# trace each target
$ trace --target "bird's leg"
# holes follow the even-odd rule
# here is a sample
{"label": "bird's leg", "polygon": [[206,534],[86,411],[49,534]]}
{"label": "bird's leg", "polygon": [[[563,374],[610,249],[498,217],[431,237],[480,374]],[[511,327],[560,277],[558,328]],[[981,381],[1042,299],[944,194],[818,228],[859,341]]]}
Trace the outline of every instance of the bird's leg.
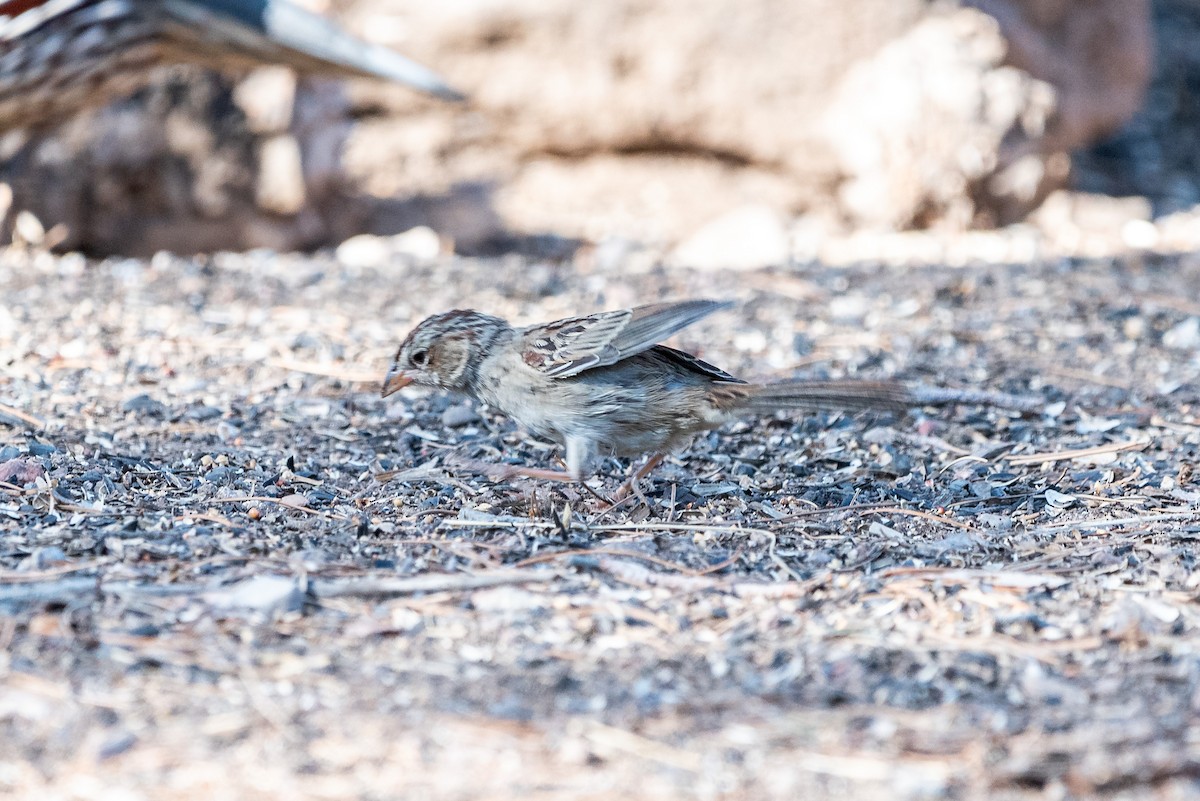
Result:
{"label": "bird's leg", "polygon": [[622,501],[632,493],[637,495],[642,502],[649,504],[638,488],[638,483],[665,459],[664,453],[655,453],[649,457],[645,463],[639,468],[634,473],[628,480],[619,487],[613,497],[614,504]]}
{"label": "bird's leg", "polygon": [[580,437],[572,436],[565,439],[565,455],[567,471],[575,480],[582,482],[584,475],[591,463],[593,451],[593,444],[588,440]]}

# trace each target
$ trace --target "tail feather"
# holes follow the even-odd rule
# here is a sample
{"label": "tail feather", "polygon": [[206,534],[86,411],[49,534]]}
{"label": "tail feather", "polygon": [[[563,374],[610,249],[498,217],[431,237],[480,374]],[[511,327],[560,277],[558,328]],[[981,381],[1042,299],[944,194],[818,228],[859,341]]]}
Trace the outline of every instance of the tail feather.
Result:
{"label": "tail feather", "polygon": [[826,410],[830,411],[859,410],[902,411],[914,405],[914,399],[907,386],[897,381],[851,380],[814,380],[743,386],[745,392],[740,404],[744,409],[762,412],[786,409]]}

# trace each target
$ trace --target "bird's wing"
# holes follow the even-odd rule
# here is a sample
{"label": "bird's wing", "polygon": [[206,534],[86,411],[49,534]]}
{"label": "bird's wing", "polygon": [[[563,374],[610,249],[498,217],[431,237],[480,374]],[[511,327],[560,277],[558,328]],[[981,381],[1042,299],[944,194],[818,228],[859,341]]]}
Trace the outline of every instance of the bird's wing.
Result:
{"label": "bird's wing", "polygon": [[524,330],[523,357],[526,364],[550,377],[569,377],[590,369],[611,365],[620,360],[649,349],[681,329],[718,310],[733,305],[729,302],[694,300],[675,303],[656,304],[565,319],[528,328]]}
{"label": "bird's wing", "polygon": [[707,362],[691,354],[663,345],[656,345],[651,352],[682,368],[686,371],[700,374],[719,382],[728,383],[745,384],[746,382]]}

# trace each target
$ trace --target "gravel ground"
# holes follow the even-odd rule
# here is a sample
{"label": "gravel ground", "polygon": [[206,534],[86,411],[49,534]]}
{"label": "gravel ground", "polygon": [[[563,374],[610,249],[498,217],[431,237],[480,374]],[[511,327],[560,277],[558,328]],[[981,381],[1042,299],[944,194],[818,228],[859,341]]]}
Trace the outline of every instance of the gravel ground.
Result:
{"label": "gravel ground", "polygon": [[[581,249],[570,260],[415,258],[396,240],[377,240],[373,259],[268,254],[101,262],[9,248],[0,255],[0,788],[15,798],[327,798],[1013,798],[1192,798],[1200,794],[1200,614],[1195,541],[1200,535],[1200,484],[1192,473],[1200,445],[1200,257],[1143,255],[1092,261],[1058,258],[1019,264],[802,266],[737,273],[662,267],[656,255],[619,242]],[[466,305],[531,323],[575,313],[685,297],[734,297],[739,305],[688,330],[674,343],[746,378],[894,375],[920,385],[987,389],[1042,398],[1043,413],[962,405],[897,416],[817,416],[753,420],[698,439],[644,482],[646,499],[607,511],[580,487],[493,482],[455,467],[478,458],[552,465],[554,451],[490,412],[420,391],[380,400],[377,387],[398,339],[425,314]],[[629,469],[612,461],[591,486],[603,496]]]}

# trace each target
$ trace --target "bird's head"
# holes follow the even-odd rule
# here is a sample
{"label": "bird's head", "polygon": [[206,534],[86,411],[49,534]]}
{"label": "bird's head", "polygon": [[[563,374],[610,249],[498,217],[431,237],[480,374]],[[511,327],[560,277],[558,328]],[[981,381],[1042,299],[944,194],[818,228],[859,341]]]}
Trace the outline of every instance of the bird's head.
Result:
{"label": "bird's head", "polygon": [[401,343],[382,387],[382,395],[385,397],[411,384],[448,390],[470,393],[472,381],[485,354],[487,345],[500,333],[510,328],[504,320],[470,310],[456,310],[429,317],[416,326]]}

